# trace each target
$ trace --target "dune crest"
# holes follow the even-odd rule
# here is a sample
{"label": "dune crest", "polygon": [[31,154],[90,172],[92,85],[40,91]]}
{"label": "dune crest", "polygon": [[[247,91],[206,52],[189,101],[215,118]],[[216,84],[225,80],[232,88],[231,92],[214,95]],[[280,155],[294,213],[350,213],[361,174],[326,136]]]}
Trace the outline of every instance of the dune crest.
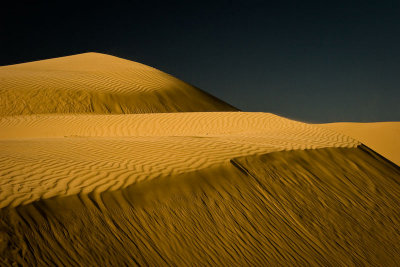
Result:
{"label": "dune crest", "polygon": [[359,139],[372,147],[374,139],[382,135],[377,131],[366,138],[350,131],[339,131],[337,126],[314,125],[295,121],[267,113],[242,112],[196,88],[156,69],[134,62],[96,53],[88,53],[80,55],[0,67],[0,245],[0,266],[20,266],[241,266],[392,266],[400,262],[400,240],[398,208],[400,204],[400,168],[355,139]]}
{"label": "dune crest", "polygon": [[30,203],[39,199],[82,193],[101,192],[120,189],[138,182],[164,176],[203,169],[228,162],[235,157],[268,153],[281,150],[312,149],[328,147],[355,147],[360,144],[356,140],[323,128],[287,119],[271,114],[262,113],[224,112],[201,113],[109,115],[44,115],[7,117],[0,119],[0,127],[5,130],[0,136],[0,172],[3,191],[0,194],[0,207],[13,206]]}
{"label": "dune crest", "polygon": [[106,191],[99,195],[88,193],[48,199],[40,199],[30,204],[0,210],[2,237],[9,245],[0,251],[4,264],[18,263],[22,265],[47,265],[180,266],[197,265],[262,266],[266,265],[281,266],[395,266],[399,261],[400,237],[398,229],[400,218],[397,211],[400,204],[400,170],[366,149],[361,148],[329,148],[278,152],[262,155],[234,158],[230,161],[210,168],[144,181],[116,191]]}
{"label": "dune crest", "polygon": [[195,111],[236,111],[237,109],[226,103],[170,75],[151,67],[135,62],[99,53],[87,53],[77,55],[26,63],[0,67],[0,116],[37,114],[58,113],[79,113],[114,114]]}

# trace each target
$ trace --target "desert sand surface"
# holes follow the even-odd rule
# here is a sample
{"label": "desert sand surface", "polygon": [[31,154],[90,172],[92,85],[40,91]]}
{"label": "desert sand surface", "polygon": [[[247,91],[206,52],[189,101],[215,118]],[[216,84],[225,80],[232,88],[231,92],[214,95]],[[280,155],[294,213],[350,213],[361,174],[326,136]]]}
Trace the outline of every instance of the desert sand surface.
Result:
{"label": "desert sand surface", "polygon": [[[0,207],[27,204],[36,200],[58,196],[92,192],[101,193],[105,191],[122,189],[138,182],[179,173],[195,171],[228,162],[233,158],[242,156],[263,154],[276,151],[300,149],[312,149],[328,147],[356,147],[359,143],[351,138],[319,127],[282,118],[272,114],[232,112],[209,112],[204,113],[109,115],[20,116],[0,118],[0,127],[4,130],[0,138],[2,146],[1,159],[2,192],[0,194]],[[16,176],[22,169],[26,171]]]}
{"label": "desert sand surface", "polygon": [[268,113],[239,112],[233,107],[171,76],[141,64],[105,55],[91,53],[0,68],[0,93],[2,104],[0,122],[0,264],[7,266],[189,266],[310,266],[394,266],[400,261],[400,234],[398,227],[400,220],[400,168],[372,150],[372,146],[351,135],[328,126],[302,123]]}
{"label": "desert sand surface", "polygon": [[357,123],[346,122],[342,123],[333,123],[320,125],[327,128],[347,135],[353,137],[380,154],[394,163],[400,166],[400,122],[386,122],[364,123]]}
{"label": "desert sand surface", "polygon": [[233,111],[238,109],[172,76],[156,69],[139,63],[99,53],[86,53],[71,56],[0,67],[0,95],[1,115],[45,114],[50,113],[109,113],[113,114],[194,111]]}

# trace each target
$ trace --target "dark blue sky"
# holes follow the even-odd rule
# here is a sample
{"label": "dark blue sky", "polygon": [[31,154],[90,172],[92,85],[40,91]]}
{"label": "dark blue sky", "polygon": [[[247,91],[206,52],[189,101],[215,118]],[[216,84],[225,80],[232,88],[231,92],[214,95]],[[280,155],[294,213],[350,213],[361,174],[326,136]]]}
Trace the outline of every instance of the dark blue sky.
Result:
{"label": "dark blue sky", "polygon": [[270,4],[266,1],[149,1],[145,3],[133,1],[129,4],[97,5],[50,4],[38,1],[21,2],[2,8],[0,19],[0,66],[91,51],[106,53],[147,64],[169,73],[206,91],[245,111],[256,111],[271,112],[291,118],[309,122],[354,121],[400,121],[400,1],[350,1],[273,1],[278,3]]}

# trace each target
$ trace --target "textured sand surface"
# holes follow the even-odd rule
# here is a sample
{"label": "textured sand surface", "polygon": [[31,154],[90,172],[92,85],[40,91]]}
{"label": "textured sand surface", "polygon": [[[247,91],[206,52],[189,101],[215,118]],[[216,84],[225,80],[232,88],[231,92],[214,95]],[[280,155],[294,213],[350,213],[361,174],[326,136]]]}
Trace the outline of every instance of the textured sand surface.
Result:
{"label": "textured sand surface", "polygon": [[2,238],[8,245],[3,247],[1,252],[3,263],[17,262],[23,265],[100,265],[185,266],[189,265],[248,266],[282,265],[287,266],[396,266],[400,259],[399,207],[400,203],[400,169],[365,149],[361,148],[331,148],[277,152],[264,155],[235,158],[228,162],[214,167],[150,180],[135,184],[120,190],[104,192],[99,199],[95,194],[82,194],[39,200],[29,204],[0,210]]}
{"label": "textured sand surface", "polygon": [[373,151],[370,147],[395,162],[395,149],[390,152],[390,142],[395,143],[399,123],[363,126],[339,124],[315,125],[298,122],[267,113],[238,112],[235,108],[167,74],[141,64],[101,54],[89,53],[74,56],[3,67],[0,70],[0,266],[307,266],[396,266],[400,261],[400,212],[400,168]]}
{"label": "textured sand surface", "polygon": [[115,114],[189,111],[232,111],[236,109],[220,100],[184,82],[154,68],[135,62],[107,55],[96,53],[86,53],[77,55],[27,63],[0,67],[0,115],[15,115],[53,113],[111,113]]}
{"label": "textured sand surface", "polygon": [[0,119],[0,127],[4,130],[0,137],[0,169],[2,192],[0,192],[0,207],[21,205],[29,203],[38,199],[80,193],[101,192],[123,188],[140,181],[173,174],[197,170],[226,162],[235,157],[268,153],[273,151],[330,147],[356,147],[359,143],[353,139],[323,128],[282,118],[272,114],[232,112],[209,112],[203,113],[112,115],[44,115],[7,117]]}
{"label": "textured sand surface", "polygon": [[320,125],[329,129],[334,130],[352,137],[358,140],[394,163],[400,166],[400,122],[378,122],[374,123],[338,123],[322,124]]}

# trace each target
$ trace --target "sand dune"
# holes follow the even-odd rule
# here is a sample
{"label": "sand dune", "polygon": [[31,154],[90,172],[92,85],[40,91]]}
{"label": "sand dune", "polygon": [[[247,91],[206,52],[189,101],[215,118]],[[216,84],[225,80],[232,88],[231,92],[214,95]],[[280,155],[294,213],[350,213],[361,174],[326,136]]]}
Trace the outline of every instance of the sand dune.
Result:
{"label": "sand dune", "polygon": [[214,97],[184,82],[154,68],[138,63],[107,55],[96,53],[83,54],[40,61],[0,67],[0,116],[9,115],[39,114],[50,113],[95,113],[99,114],[110,113],[114,114],[192,111],[233,111],[237,109]]}
{"label": "sand dune", "polygon": [[0,67],[0,255],[0,266],[227,266],[395,266],[400,260],[399,208],[400,204],[400,168],[374,152],[371,147],[396,163],[398,123],[361,125],[347,124],[312,125],[287,119],[268,113],[237,112],[235,108],[165,73],[141,64],[101,54],[90,53],[11,66]]}
{"label": "sand dune", "polygon": [[331,147],[356,147],[359,143],[353,139],[323,128],[282,118],[273,114],[225,112],[221,113],[202,113],[113,115],[44,115],[7,117],[0,119],[0,127],[4,130],[1,135],[0,167],[1,183],[3,190],[0,194],[0,207],[21,205],[40,199],[82,193],[101,192],[123,188],[140,181],[173,174],[198,170],[227,162],[234,157],[268,153],[274,151]]}
{"label": "sand dune", "polygon": [[378,122],[374,123],[338,123],[322,124],[321,126],[328,128],[352,137],[358,140],[394,163],[400,166],[400,122]]}
{"label": "sand dune", "polygon": [[362,147],[358,148],[331,148],[277,152],[264,155],[235,158],[228,162],[210,168],[163,177],[134,184],[121,190],[107,191],[100,195],[83,193],[69,196],[38,200],[30,204],[1,210],[2,237],[9,245],[2,249],[3,264],[14,262],[31,265],[142,265],[149,266],[194,265],[249,266],[282,265],[299,266],[312,265],[335,266],[394,266],[399,262],[400,235],[397,229],[400,219],[398,212],[400,201],[400,170]]}

